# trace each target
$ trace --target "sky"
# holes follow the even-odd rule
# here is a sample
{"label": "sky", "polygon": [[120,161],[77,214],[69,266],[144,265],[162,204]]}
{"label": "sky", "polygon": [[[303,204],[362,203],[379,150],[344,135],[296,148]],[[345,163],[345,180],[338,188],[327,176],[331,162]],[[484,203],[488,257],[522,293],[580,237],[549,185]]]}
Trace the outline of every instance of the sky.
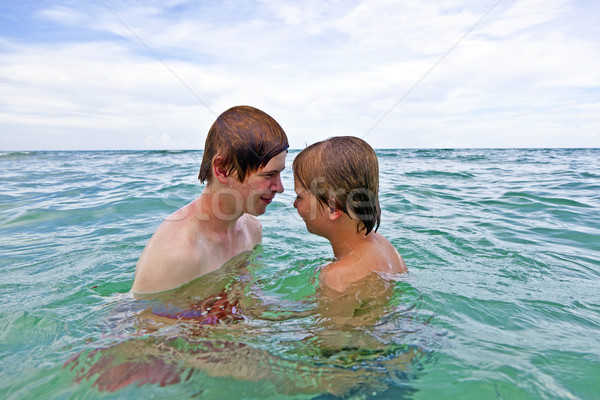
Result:
{"label": "sky", "polygon": [[209,128],[220,113],[235,105],[252,105],[276,118],[288,135],[291,148],[297,149],[332,136],[347,135],[362,137],[375,148],[600,147],[600,2],[593,0],[373,0],[317,1],[55,0],[0,0],[0,150],[202,149]]}

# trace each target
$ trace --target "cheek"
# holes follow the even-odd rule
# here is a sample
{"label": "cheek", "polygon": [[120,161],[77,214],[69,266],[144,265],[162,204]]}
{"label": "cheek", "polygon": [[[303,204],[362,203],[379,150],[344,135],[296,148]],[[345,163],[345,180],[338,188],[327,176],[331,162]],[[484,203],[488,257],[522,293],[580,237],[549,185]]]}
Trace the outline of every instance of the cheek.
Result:
{"label": "cheek", "polygon": [[265,179],[264,182],[262,182],[261,186],[266,189],[270,189],[275,186],[277,186],[277,178],[275,177],[270,177],[272,178]]}
{"label": "cheek", "polygon": [[297,210],[297,212],[304,220],[306,215],[306,210],[304,206],[304,204],[299,201],[297,201],[297,204],[295,201],[295,206]]}

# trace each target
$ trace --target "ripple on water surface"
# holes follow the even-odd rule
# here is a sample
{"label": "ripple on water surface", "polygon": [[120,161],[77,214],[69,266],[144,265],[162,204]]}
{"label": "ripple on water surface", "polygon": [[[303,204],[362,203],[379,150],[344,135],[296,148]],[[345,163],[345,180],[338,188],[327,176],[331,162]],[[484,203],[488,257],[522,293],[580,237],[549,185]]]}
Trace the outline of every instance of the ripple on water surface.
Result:
{"label": "ripple on water surface", "polygon": [[[9,398],[104,398],[108,393],[99,391],[93,380],[76,380],[77,371],[62,366],[74,356],[87,371],[102,355],[98,348],[125,350],[147,349],[169,368],[177,368],[180,384],[127,385],[113,394],[119,397],[277,398],[295,384],[304,385],[329,375],[361,385],[349,395],[382,398],[582,398],[592,398],[600,389],[596,376],[600,374],[600,292],[596,281],[600,278],[600,183],[600,152],[596,149],[439,150],[380,150],[382,224],[379,230],[403,254],[410,271],[397,285],[383,316],[368,329],[325,329],[310,311],[314,308],[319,268],[333,257],[328,241],[309,234],[292,205],[294,197],[291,163],[298,151],[290,151],[282,177],[285,190],[261,218],[265,237],[248,274],[243,275],[244,295],[256,297],[268,309],[239,323],[199,330],[195,326],[159,327],[158,333],[140,332],[139,318],[148,305],[127,295],[132,283],[135,263],[148,239],[163,219],[198,195],[203,187],[196,179],[202,152],[0,152],[0,174],[5,189],[0,194],[1,268],[0,349],[3,361],[12,368],[0,370],[0,391]],[[204,356],[212,363],[211,353],[228,359],[221,366],[245,365],[242,355],[256,361],[268,378],[250,383],[239,378],[205,373],[195,363]],[[386,344],[382,349],[371,346],[373,337]],[[331,340],[347,344],[332,350]],[[411,369],[403,362],[413,354]],[[288,395],[303,399],[314,395]],[[215,354],[204,350],[222,348]]]}

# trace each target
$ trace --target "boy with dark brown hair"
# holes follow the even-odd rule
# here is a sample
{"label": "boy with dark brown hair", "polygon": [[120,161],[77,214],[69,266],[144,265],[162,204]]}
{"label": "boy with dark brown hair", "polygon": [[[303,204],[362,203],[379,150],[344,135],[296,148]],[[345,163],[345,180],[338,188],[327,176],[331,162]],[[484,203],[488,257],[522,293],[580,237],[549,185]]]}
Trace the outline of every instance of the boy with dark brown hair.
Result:
{"label": "boy with dark brown hair", "polygon": [[201,195],[163,221],[146,246],[137,263],[132,293],[154,293],[176,288],[208,272],[218,269],[234,256],[252,248],[262,241],[262,227],[256,216],[263,214],[276,193],[283,193],[283,188],[280,175],[285,166],[288,144],[287,136],[281,127],[272,117],[260,110],[247,106],[237,106],[226,111],[217,118],[208,133],[199,175],[199,180],[208,182]]}

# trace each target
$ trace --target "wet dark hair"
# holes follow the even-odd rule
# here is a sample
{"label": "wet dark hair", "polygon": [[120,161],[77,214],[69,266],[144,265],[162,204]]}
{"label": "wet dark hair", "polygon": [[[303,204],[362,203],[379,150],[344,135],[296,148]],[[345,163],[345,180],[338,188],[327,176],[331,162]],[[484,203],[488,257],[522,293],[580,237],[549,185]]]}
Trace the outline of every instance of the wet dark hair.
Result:
{"label": "wet dark hair", "polygon": [[378,198],[379,178],[378,162],[376,154],[370,145],[360,138],[347,136],[332,138],[310,145],[299,153],[293,161],[293,172],[300,185],[316,197],[321,206],[328,207],[334,207],[342,211],[354,219],[358,219],[362,224],[357,227],[358,231],[365,230],[365,235],[369,234],[372,230],[377,231],[381,218],[381,212]]}
{"label": "wet dark hair", "polygon": [[229,174],[235,172],[239,181],[243,182],[249,174],[263,167],[275,156],[283,151],[287,150],[289,146],[287,137],[283,129],[271,116],[256,108],[248,106],[237,106],[229,109],[221,114],[212,125],[207,136],[198,179],[202,182],[207,181],[210,185],[212,178],[212,162],[218,156],[223,157],[223,166]]}

